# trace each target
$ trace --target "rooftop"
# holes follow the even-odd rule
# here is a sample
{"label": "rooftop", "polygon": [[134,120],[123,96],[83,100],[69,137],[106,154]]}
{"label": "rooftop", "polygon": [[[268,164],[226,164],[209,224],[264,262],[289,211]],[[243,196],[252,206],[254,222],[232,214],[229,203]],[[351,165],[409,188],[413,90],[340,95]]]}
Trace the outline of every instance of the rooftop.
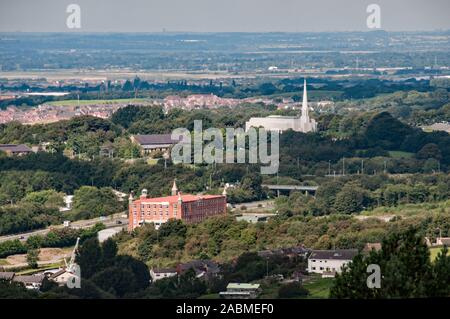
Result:
{"label": "rooftop", "polygon": [[39,275],[31,275],[27,276],[25,275],[21,275],[23,276],[18,276],[14,277],[14,281],[18,282],[27,283],[40,283],[43,281],[44,277],[45,276]]}
{"label": "rooftop", "polygon": [[12,280],[15,275],[15,273],[13,272],[0,272],[0,280]]}
{"label": "rooftop", "polygon": [[227,285],[227,289],[247,289],[251,290],[255,289],[259,289],[260,285],[260,284],[241,283],[230,283]]}
{"label": "rooftop", "polygon": [[66,273],[66,269],[61,269],[56,272],[52,274],[51,274],[49,278],[54,279],[60,276],[61,275]]}
{"label": "rooftop", "polygon": [[351,260],[358,254],[358,250],[354,249],[340,249],[336,250],[313,250],[309,258],[310,259],[325,259],[344,260]]}
{"label": "rooftop", "polygon": [[32,152],[32,151],[28,146],[21,144],[18,145],[14,144],[0,144],[0,150],[4,151],[17,152]]}
{"label": "rooftop", "polygon": [[192,269],[196,270],[205,271],[212,273],[217,273],[221,270],[220,269],[219,265],[214,262],[210,260],[193,260],[186,263],[180,264],[179,263],[178,267],[181,271],[182,272],[186,271],[192,268]]}
{"label": "rooftop", "polygon": [[172,139],[171,134],[153,134],[151,135],[134,135],[134,139],[140,144],[142,145],[151,144],[174,144],[178,142],[180,140]]}
{"label": "rooftop", "polygon": [[177,272],[175,268],[154,268],[151,270],[155,273],[175,273]]}
{"label": "rooftop", "polygon": [[[159,203],[163,202],[174,203],[178,202],[179,196],[177,195],[172,195],[174,196],[169,196],[153,198],[140,198],[135,201],[136,202],[145,204],[146,203]],[[224,198],[224,196],[222,195],[197,195],[187,194],[185,195],[181,195],[181,198],[183,202],[192,202],[204,199],[211,199]]]}

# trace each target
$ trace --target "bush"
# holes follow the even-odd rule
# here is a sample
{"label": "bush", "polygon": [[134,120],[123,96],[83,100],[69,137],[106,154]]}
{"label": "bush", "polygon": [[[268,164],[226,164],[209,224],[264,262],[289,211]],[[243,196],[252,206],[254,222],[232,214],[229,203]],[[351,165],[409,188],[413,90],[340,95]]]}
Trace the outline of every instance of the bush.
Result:
{"label": "bush", "polygon": [[26,252],[27,250],[25,245],[17,239],[15,240],[11,240],[0,243],[0,258],[4,258],[11,255],[18,254],[22,254]]}
{"label": "bush", "polygon": [[117,197],[114,193],[112,188],[108,187],[102,188],[98,188],[91,186],[83,186],[76,190],[74,194],[73,210],[75,215],[75,219],[86,219],[115,213],[123,209],[118,201]]}
{"label": "bush", "polygon": [[0,243],[0,258],[5,258],[11,255],[23,254],[30,250],[47,247],[69,247],[75,245],[77,237],[80,237],[81,243],[88,239],[96,236],[99,231],[105,228],[104,224],[99,223],[90,228],[81,230],[69,229],[56,229],[52,230],[44,236],[40,235],[34,235],[29,237],[25,243],[22,243],[19,239],[6,241]]}

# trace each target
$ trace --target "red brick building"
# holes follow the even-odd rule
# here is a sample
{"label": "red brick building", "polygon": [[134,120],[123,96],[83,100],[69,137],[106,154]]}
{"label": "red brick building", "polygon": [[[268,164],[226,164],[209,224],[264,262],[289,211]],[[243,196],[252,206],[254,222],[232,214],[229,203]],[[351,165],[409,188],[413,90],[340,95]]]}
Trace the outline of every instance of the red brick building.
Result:
{"label": "red brick building", "polygon": [[129,223],[128,227],[129,232],[145,223],[154,223],[157,228],[163,223],[167,222],[170,219],[180,219],[187,223],[198,223],[209,217],[226,214],[227,203],[226,202],[226,192],[224,191],[223,195],[201,195],[181,194],[177,189],[175,181],[174,183],[171,196],[152,198],[147,198],[147,191],[144,189],[139,199],[135,200],[130,195],[129,210]]}

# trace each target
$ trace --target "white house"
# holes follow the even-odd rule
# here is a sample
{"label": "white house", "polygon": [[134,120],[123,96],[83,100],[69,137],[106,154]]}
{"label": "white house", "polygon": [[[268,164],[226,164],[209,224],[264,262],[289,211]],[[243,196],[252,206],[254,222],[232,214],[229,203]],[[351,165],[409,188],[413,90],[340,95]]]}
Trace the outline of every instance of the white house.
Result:
{"label": "white house", "polygon": [[436,245],[441,246],[449,246],[450,248],[450,237],[438,237],[436,240]]}
{"label": "white house", "polygon": [[358,254],[358,250],[354,249],[342,249],[340,250],[313,250],[310,255],[308,259],[308,272],[313,273],[318,273],[324,276],[334,276],[335,273],[341,273],[343,266],[351,262],[353,258]]}
{"label": "white house", "polygon": [[154,282],[161,279],[173,277],[177,275],[177,272],[175,268],[166,268],[156,269],[152,268],[150,271],[150,275],[152,279],[152,282]]}

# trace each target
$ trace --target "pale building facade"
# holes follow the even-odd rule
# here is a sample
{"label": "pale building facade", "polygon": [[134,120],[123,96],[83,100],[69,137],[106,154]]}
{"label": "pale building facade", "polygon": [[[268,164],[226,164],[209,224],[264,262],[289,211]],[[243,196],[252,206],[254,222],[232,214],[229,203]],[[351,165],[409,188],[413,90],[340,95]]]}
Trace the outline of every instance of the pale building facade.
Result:
{"label": "pale building facade", "polygon": [[259,128],[257,127],[262,127],[269,131],[277,131],[282,132],[287,130],[292,129],[293,131],[306,133],[309,132],[317,132],[317,124],[315,120],[310,118],[309,113],[309,108],[307,98],[307,94],[306,81],[305,79],[304,86],[302,108],[300,117],[292,116],[278,116],[274,115],[266,117],[260,117],[250,118],[246,123],[246,132],[252,127]]}
{"label": "pale building facade", "polygon": [[308,259],[308,266],[307,270],[311,273],[326,274],[332,274],[333,277],[335,273],[340,273],[345,265],[351,262],[352,260],[359,252],[355,249],[340,249],[338,250],[313,250],[310,255]]}

